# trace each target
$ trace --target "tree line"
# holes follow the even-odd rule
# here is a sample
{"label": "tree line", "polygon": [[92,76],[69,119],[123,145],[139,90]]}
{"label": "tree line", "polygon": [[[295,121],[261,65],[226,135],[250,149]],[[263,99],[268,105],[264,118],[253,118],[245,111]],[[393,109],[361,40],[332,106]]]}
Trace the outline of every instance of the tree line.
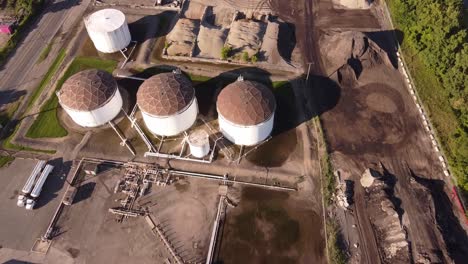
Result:
{"label": "tree line", "polygon": [[445,135],[448,139],[447,154],[451,156],[449,161],[458,178],[458,184],[468,191],[468,61],[467,24],[468,18],[465,18],[463,0],[390,0],[394,20],[404,33],[404,41],[417,55],[429,70],[433,72],[442,86],[436,89],[442,89],[446,98],[440,98],[440,100],[449,100],[452,110],[457,118],[458,128],[449,135]]}

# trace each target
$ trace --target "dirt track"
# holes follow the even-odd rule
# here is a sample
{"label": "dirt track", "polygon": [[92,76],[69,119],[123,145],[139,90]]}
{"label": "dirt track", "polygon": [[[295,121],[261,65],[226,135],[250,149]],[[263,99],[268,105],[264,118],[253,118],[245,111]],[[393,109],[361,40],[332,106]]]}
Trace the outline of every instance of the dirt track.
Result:
{"label": "dirt track", "polygon": [[[323,127],[334,167],[340,171],[342,179],[355,181],[353,210],[351,214],[337,211],[337,216],[343,228],[343,234],[351,255],[349,259],[350,263],[387,263],[383,255],[382,238],[377,236],[374,224],[375,219],[370,219],[365,189],[359,184],[359,179],[366,168],[376,168],[381,163],[396,181],[392,189],[391,199],[400,201],[393,206],[400,211],[401,224],[405,226],[411,249],[411,262],[449,262],[462,263],[468,247],[466,232],[459,220],[458,209],[451,203],[449,179],[444,177],[441,166],[415,105],[399,70],[393,67],[390,62],[394,58],[395,47],[391,46],[393,35],[392,31],[387,31],[377,22],[382,20],[375,16],[376,10],[338,11],[331,9],[331,2],[327,0],[304,1],[295,0],[287,6],[280,1],[272,1],[272,7],[283,19],[295,23],[299,44],[304,54],[304,64],[311,63],[312,88],[305,95],[306,105],[312,110],[314,99],[318,102]],[[356,69],[357,80],[350,79],[338,86],[333,86],[334,82],[325,77],[317,77],[337,70],[327,65],[327,57],[337,56],[323,51],[319,38],[331,30],[338,32],[350,30],[365,32],[376,31],[367,36],[389,52],[389,58],[384,58],[385,63],[367,65],[368,61],[361,61],[357,70],[353,60],[347,62]],[[341,77],[335,76],[335,85]],[[359,244],[358,248],[351,247],[355,243]],[[334,48],[323,48],[328,51]],[[350,227],[355,223],[357,228]]]}

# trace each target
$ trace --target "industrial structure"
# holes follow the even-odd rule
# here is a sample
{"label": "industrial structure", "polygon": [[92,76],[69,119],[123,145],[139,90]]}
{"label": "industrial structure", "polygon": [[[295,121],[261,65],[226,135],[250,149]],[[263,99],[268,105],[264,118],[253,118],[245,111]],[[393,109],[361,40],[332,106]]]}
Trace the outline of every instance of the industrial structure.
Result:
{"label": "industrial structure", "polygon": [[237,145],[250,146],[258,144],[268,138],[272,132],[276,107],[276,101],[272,92],[265,85],[252,81],[244,81],[241,75],[237,81],[225,87],[220,93],[217,100],[217,109],[220,129],[225,138]]}
{"label": "industrial structure", "polygon": [[112,120],[118,115],[122,107],[122,98],[115,80],[112,75],[104,71],[95,69],[81,71],[73,75],[63,84],[62,88],[57,94],[60,104],[75,123],[83,127],[97,127],[103,125]]}
{"label": "industrial structure", "polygon": [[96,12],[84,19],[85,26],[89,35],[97,50],[104,53],[112,53],[123,50],[130,44],[131,36],[125,15],[121,11],[114,9],[104,9]]}
{"label": "industrial structure", "polygon": [[189,135],[187,140],[188,142],[191,155],[197,158],[202,158],[206,156],[210,151],[210,146],[209,137],[208,133],[204,130],[196,130]]}
{"label": "industrial structure", "polygon": [[195,96],[195,91],[190,80],[178,70],[173,72],[157,74],[144,81],[140,87],[137,94],[137,103],[142,113],[144,121],[147,127],[153,134],[161,136],[172,136],[180,134],[190,128],[196,120],[198,112],[198,105]]}

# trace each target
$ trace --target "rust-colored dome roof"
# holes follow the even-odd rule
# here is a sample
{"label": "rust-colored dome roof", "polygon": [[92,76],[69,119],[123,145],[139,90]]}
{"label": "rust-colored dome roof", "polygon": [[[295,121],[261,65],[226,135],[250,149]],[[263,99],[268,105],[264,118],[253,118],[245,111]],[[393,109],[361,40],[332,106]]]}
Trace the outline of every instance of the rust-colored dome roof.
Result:
{"label": "rust-colored dome roof", "polygon": [[137,93],[137,103],[142,111],[148,114],[156,116],[167,116],[175,114],[187,108],[194,99],[195,95],[194,89],[190,80],[182,74],[178,73],[162,73],[153,76],[143,82]]}
{"label": "rust-colored dome roof", "polygon": [[65,107],[78,111],[92,111],[102,106],[110,100],[118,88],[116,81],[110,73],[100,70],[92,69],[82,71],[75,74],[65,81],[61,89],[58,94],[61,104]]}
{"label": "rust-colored dome roof", "polygon": [[274,113],[276,106],[276,102],[273,93],[265,86],[257,82],[249,81],[237,81],[225,87],[220,93],[217,100],[217,107],[218,113],[222,115],[226,120],[239,125],[246,125],[246,126],[259,124],[269,119]]}

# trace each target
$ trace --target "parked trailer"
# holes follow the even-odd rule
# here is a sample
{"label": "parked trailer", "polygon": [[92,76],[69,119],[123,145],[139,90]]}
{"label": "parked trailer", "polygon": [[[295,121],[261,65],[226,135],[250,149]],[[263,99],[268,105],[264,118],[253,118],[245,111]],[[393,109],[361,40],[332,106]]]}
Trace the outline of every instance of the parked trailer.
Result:
{"label": "parked trailer", "polygon": [[26,202],[27,196],[31,191],[32,190],[37,177],[40,173],[41,171],[44,167],[46,163],[46,161],[41,160],[36,163],[36,165],[31,174],[25,184],[22,190],[22,192],[18,197],[17,205],[20,207],[24,207]]}
{"label": "parked trailer", "polygon": [[34,187],[30,195],[31,198],[28,198],[26,202],[26,208],[27,210],[31,210],[35,207],[36,200],[39,196],[42,190],[42,188],[49,175],[52,171],[54,167],[51,165],[46,165],[40,177]]}

